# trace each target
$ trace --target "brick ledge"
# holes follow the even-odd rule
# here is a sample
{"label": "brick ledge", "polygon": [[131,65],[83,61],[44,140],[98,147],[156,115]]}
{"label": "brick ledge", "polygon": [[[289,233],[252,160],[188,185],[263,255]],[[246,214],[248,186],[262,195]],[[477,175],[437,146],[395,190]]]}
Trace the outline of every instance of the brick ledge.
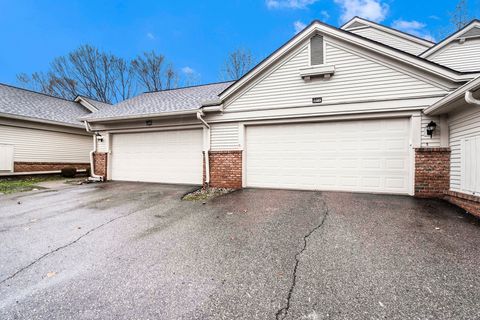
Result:
{"label": "brick ledge", "polygon": [[480,203],[480,196],[477,196],[454,191],[449,190],[444,192],[445,195],[471,201],[474,202]]}
{"label": "brick ledge", "polygon": [[415,151],[420,152],[451,152],[451,151],[450,147],[421,147],[419,148],[415,148]]}

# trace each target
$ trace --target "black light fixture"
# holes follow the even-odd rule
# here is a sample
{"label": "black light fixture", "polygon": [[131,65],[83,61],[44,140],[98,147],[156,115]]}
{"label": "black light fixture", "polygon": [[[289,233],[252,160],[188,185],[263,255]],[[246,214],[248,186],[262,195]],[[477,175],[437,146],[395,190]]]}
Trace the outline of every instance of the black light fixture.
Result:
{"label": "black light fixture", "polygon": [[431,138],[433,137],[433,133],[435,130],[437,126],[437,125],[434,121],[430,121],[430,123],[428,123],[427,128],[427,136],[428,134]]}
{"label": "black light fixture", "polygon": [[97,132],[96,131],[95,136],[97,140],[97,141],[102,142],[103,142],[103,136]]}
{"label": "black light fixture", "polygon": [[146,126],[151,126],[152,124],[152,120],[146,120]]}

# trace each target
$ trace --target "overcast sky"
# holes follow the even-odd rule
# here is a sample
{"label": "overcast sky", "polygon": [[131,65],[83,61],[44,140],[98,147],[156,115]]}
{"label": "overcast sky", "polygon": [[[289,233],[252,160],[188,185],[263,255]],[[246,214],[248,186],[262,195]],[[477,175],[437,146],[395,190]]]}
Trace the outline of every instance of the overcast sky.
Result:
{"label": "overcast sky", "polygon": [[[315,18],[338,27],[352,17],[356,15],[430,39],[438,40],[448,31],[448,12],[454,9],[457,0],[242,0],[210,0],[198,1],[184,0],[118,1],[66,0],[48,1],[0,0],[0,82],[17,85],[16,74],[23,72],[46,71],[51,60],[56,57],[67,53],[82,44],[90,44],[128,59],[143,51],[153,49],[163,54],[182,72],[195,74],[200,83],[220,81],[221,66],[228,52],[238,47],[249,48],[259,61],[276,49]],[[480,0],[469,0],[471,15],[480,17]]]}

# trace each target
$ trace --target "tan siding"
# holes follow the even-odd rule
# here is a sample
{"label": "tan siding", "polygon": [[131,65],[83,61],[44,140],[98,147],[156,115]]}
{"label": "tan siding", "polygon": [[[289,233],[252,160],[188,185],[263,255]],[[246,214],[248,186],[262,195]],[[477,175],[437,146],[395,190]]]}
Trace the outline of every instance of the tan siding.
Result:
{"label": "tan siding", "polygon": [[0,125],[0,143],[14,145],[14,160],[20,162],[68,162],[72,163],[85,162],[89,162],[89,152],[92,148],[92,138],[89,136],[50,131],[18,127],[12,126]]}
{"label": "tan siding", "polygon": [[464,138],[480,135],[480,108],[470,107],[467,110],[451,115],[449,119],[450,135],[451,159],[450,189],[454,191],[462,192],[461,185],[461,140]]}
{"label": "tan siding", "polygon": [[476,71],[480,70],[480,39],[467,39],[465,43],[461,44],[458,42],[454,42],[447,45],[446,48],[441,50],[428,58],[430,60],[456,70],[463,71]]}
{"label": "tan siding", "polygon": [[239,139],[239,123],[227,123],[225,124],[215,124],[211,125],[211,151],[232,150],[237,150],[240,148]]}
{"label": "tan siding", "polygon": [[351,32],[357,34],[361,36],[384,44],[403,51],[416,55],[418,55],[428,49],[429,47],[421,45],[417,43],[381,31],[373,28],[369,27],[355,30],[348,30]]}
{"label": "tan siding", "polygon": [[[421,143],[422,147],[439,147],[441,146],[440,141],[441,132],[442,128],[440,124],[440,120],[439,117],[430,117],[426,115],[422,114],[421,125]],[[427,136],[426,128],[428,124],[432,120],[438,125],[433,133],[433,135],[431,138],[428,134]]]}
{"label": "tan siding", "polygon": [[227,108],[229,112],[242,109],[281,108],[308,106],[312,105],[312,97],[323,96],[323,105],[327,111],[329,104],[350,103],[363,101],[399,99],[414,97],[426,97],[434,95],[444,95],[445,91],[430,84],[372,60],[346,50],[335,44],[327,43],[326,63],[335,65],[336,71],[334,76],[329,80],[317,79],[307,83],[299,77],[299,68],[309,67],[308,56],[308,46],[304,46],[293,56],[255,84],[235,100],[227,102]]}

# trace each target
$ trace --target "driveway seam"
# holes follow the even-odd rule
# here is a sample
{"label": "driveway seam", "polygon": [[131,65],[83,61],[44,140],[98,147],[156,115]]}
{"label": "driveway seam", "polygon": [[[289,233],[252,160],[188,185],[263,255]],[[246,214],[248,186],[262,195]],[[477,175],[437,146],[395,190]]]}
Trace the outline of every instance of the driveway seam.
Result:
{"label": "driveway seam", "polygon": [[287,298],[287,302],[285,306],[277,311],[275,316],[277,320],[281,320],[285,319],[288,314],[290,307],[290,303],[293,292],[296,285],[297,275],[297,271],[300,260],[301,255],[307,248],[307,241],[310,236],[316,231],[320,229],[324,224],[329,212],[328,207],[325,200],[323,198],[322,200],[324,207],[324,215],[319,224],[315,227],[303,237],[304,244],[300,251],[296,253],[295,258],[295,263],[293,271],[292,283],[288,292]]}
{"label": "driveway seam", "polygon": [[0,285],[1,285],[17,276],[17,275],[21,273],[46,257],[50,255],[68,247],[76,243],[91,233],[115,221],[119,219],[125,218],[139,211],[133,211],[133,212],[111,219],[89,230],[74,240],[66,244],[44,254],[27,265],[21,268],[6,278],[0,281]]}

